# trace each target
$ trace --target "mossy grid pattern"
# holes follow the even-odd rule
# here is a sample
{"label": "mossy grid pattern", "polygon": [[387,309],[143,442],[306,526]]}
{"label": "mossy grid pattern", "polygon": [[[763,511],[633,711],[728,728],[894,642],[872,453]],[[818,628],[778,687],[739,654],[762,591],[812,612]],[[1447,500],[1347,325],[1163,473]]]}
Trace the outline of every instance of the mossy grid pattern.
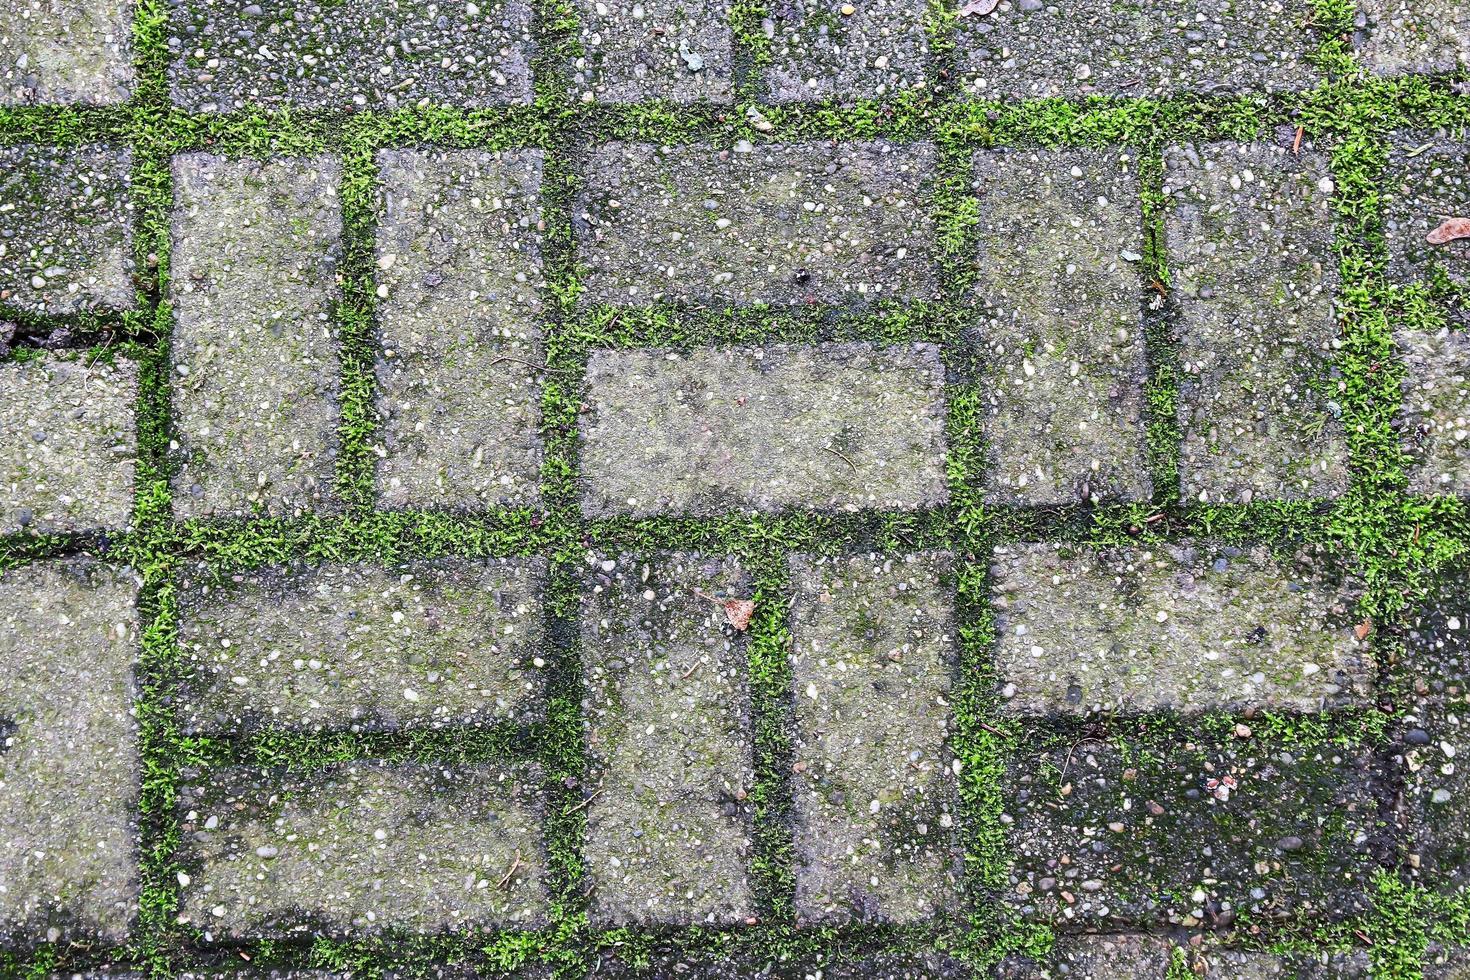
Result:
{"label": "mossy grid pattern", "polygon": [[[1451,283],[1395,285],[1386,278],[1377,186],[1391,130],[1465,130],[1470,118],[1465,76],[1360,77],[1349,39],[1354,11],[1348,0],[1311,0],[1323,82],[1301,93],[991,102],[956,99],[955,6],[930,0],[928,86],[882,100],[753,107],[772,48],[761,32],[762,0],[735,1],[736,105],[584,106],[565,93],[557,67],[576,47],[577,17],[562,0],[535,3],[536,89],[531,105],[479,110],[187,113],[170,105],[165,0],[140,0],[132,40],[138,84],[124,105],[0,108],[0,144],[121,144],[131,149],[136,261],[144,274],[140,309],[73,317],[78,336],[106,342],[91,353],[137,361],[141,380],[135,527],[123,535],[0,538],[0,568],[81,552],[132,565],[144,575],[140,674],[142,914],[124,950],[36,948],[3,955],[0,973],[22,976],[131,967],[160,978],[245,961],[264,970],[312,967],[407,975],[459,960],[489,971],[539,965],[576,978],[606,953],[636,963],[669,946],[684,956],[780,955],[803,959],[945,949],[982,968],[1012,951],[1043,951],[1052,938],[1045,928],[1017,923],[989,895],[1004,884],[1003,761],[1013,747],[1063,747],[1086,735],[1128,752],[1228,738],[1237,720],[1227,715],[1039,725],[1003,718],[990,694],[992,623],[982,569],[993,543],[1041,539],[1116,544],[1212,537],[1245,544],[1319,543],[1356,565],[1367,586],[1360,603],[1379,663],[1390,664],[1400,643],[1392,627],[1411,599],[1470,548],[1470,516],[1463,501],[1409,495],[1404,456],[1391,422],[1401,399],[1390,322],[1435,327]],[[1163,146],[1182,141],[1275,139],[1302,126],[1306,148],[1331,156],[1343,345],[1338,354],[1352,483],[1339,501],[1205,505],[1179,502],[1175,410],[1178,375],[1166,309],[1149,320],[1148,432],[1154,493],[1149,503],[1019,510],[982,506],[981,399],[971,379],[978,361],[964,343],[978,202],[970,193],[972,153],[985,147],[1137,147],[1143,154],[1141,201],[1151,234],[1145,260],[1165,292],[1168,270],[1161,249]],[[587,549],[735,553],[754,576],[758,612],[749,643],[757,773],[753,875],[760,923],[737,930],[592,931],[584,902],[580,651],[575,626],[578,570]],[[204,947],[178,922],[176,802],[181,772],[192,766],[272,763],[302,769],[365,757],[460,763],[531,759],[547,774],[549,925],[534,931]],[[969,898],[959,922],[909,928],[795,928],[788,783],[793,741],[787,723],[786,554],[850,554],[862,548],[894,553],[946,548],[955,554],[963,672],[956,707]],[[544,557],[550,562],[548,714],[544,723],[469,731],[287,736],[268,732],[234,741],[184,735],[168,704],[175,661],[179,572],[193,561],[235,570],[291,561],[390,561],[440,557]],[[584,520],[578,511],[576,422],[580,379],[590,348],[820,341],[939,342],[956,381],[949,392],[950,504],[922,513]],[[340,443],[334,482],[346,509],[330,516],[214,523],[171,519],[169,233],[172,155],[203,151],[261,158],[331,152],[343,156],[344,288],[335,313],[343,342]],[[382,148],[421,145],[490,149],[540,148],[544,153],[546,356],[540,510],[499,508],[479,517],[373,510],[375,153]],[[580,307],[569,220],[581,158],[611,139],[669,143],[850,139],[931,140],[941,149],[941,185],[935,206],[945,273],[944,299],[853,314],[796,309],[622,310]],[[1391,855],[1375,881],[1372,907],[1338,922],[1307,918],[1239,925],[1245,943],[1284,950],[1366,950],[1380,976],[1418,977],[1426,948],[1470,941],[1470,899],[1442,896],[1396,874]],[[1396,715],[1388,699],[1380,706],[1309,718],[1255,718],[1256,736],[1279,746],[1325,743],[1384,750]],[[23,315],[23,330],[40,333],[51,320]]]}

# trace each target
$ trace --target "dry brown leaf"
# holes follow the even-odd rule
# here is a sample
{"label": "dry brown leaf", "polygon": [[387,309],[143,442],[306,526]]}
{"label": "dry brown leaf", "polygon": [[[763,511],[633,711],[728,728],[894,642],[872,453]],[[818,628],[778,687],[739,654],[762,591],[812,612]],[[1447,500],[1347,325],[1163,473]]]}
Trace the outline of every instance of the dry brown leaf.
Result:
{"label": "dry brown leaf", "polygon": [[1354,635],[1359,640],[1365,639],[1371,630],[1371,620],[1366,619],[1354,628]]}
{"label": "dry brown leaf", "polygon": [[1458,239],[1470,237],[1470,218],[1453,217],[1445,220],[1426,237],[1427,242],[1434,245],[1442,245]]}
{"label": "dry brown leaf", "polygon": [[751,600],[726,599],[723,603],[724,612],[730,625],[738,631],[743,632],[748,629],[755,610],[755,602]]}
{"label": "dry brown leaf", "polygon": [[976,15],[983,16],[990,14],[999,4],[1000,0],[969,0],[958,10],[958,16],[962,18]]}

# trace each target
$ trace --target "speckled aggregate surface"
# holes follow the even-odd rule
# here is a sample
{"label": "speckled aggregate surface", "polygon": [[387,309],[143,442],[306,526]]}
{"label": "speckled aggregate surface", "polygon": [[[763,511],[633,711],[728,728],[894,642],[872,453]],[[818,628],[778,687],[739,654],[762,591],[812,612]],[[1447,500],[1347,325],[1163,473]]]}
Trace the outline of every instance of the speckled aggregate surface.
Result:
{"label": "speckled aggregate surface", "polygon": [[364,565],[329,565],[299,570],[271,569],[211,584],[204,575],[184,579],[178,638],[187,675],[181,686],[178,713],[185,731],[227,731],[266,727],[296,730],[386,730],[480,724],[506,720],[532,720],[542,716],[545,562],[508,560],[478,562],[449,557],[386,568]]}
{"label": "speckled aggregate surface", "polygon": [[278,0],[241,4],[236,0],[185,0],[170,4],[167,45],[171,61],[168,73],[172,101],[178,106],[202,113],[228,112],[255,107],[348,111],[440,106],[493,106],[531,101],[532,11],[522,0],[492,0],[450,5],[427,0],[356,0],[349,4],[320,0],[291,5]]}
{"label": "speckled aggregate surface", "polygon": [[0,364],[0,533],[48,533],[127,529],[133,506],[136,441],[134,405],[137,394],[137,366],[127,360],[88,363],[88,359],[67,360],[48,355],[26,362]]}
{"label": "speckled aggregate surface", "polygon": [[1016,955],[1003,962],[997,973],[998,980],[1040,980],[1058,977],[1074,978],[1078,980],[1165,980],[1171,964],[1172,944],[1162,936],[1124,933],[1061,938],[1052,948],[1049,955],[1039,960]]}
{"label": "speckled aggregate surface", "polygon": [[596,352],[589,360],[581,428],[582,508],[587,515],[717,514],[732,510],[776,511],[800,507],[849,512],[867,509],[913,509],[945,502],[944,368],[933,345],[890,347],[853,343],[752,348],[704,348],[685,353],[657,350]]}
{"label": "speckled aggregate surface", "polygon": [[[1441,276],[1456,285],[1470,286],[1470,239],[1460,239],[1436,245],[1426,241],[1426,236],[1446,219],[1470,213],[1470,144],[1449,140],[1434,132],[1398,132],[1388,148],[1382,184],[1383,229],[1388,249],[1388,274],[1401,284],[1428,283]],[[1445,312],[1464,318],[1463,309],[1453,307]]]}
{"label": "speckled aggregate surface", "polygon": [[795,717],[796,908],[801,919],[816,923],[858,921],[902,924],[928,920],[950,909],[960,890],[960,857],[955,830],[957,766],[947,743],[952,726],[951,693],[957,671],[957,645],[950,588],[952,557],[936,553],[890,558],[873,554],[829,561],[794,555],[789,561],[794,597],[790,618]]}
{"label": "speckled aggregate surface", "polygon": [[36,564],[0,574],[0,734],[5,735],[0,760],[0,945],[9,947],[61,941],[120,944],[129,937],[139,903],[137,800],[139,763],[133,707],[140,624],[135,601],[141,578],[129,570],[83,557]]}
{"label": "speckled aggregate surface", "polygon": [[1329,203],[1335,188],[1325,157],[1269,144],[1226,144],[1174,146],[1165,153],[1165,192],[1168,199],[1165,236],[1181,372],[1177,419],[1182,436],[1179,466],[1182,499],[1190,501],[1240,503],[1256,500],[1332,498],[1347,488],[1347,447],[1340,420],[1342,412],[1333,355],[1341,344],[1333,307],[1338,276]]}
{"label": "speckled aggregate surface", "polygon": [[339,381],[339,334],[332,315],[339,291],[336,276],[341,257],[340,164],[334,157],[290,158],[267,162],[194,154],[174,158],[175,206],[172,219],[175,326],[172,351],[178,471],[173,480],[175,515],[182,518],[269,515],[295,516],[332,503]]}
{"label": "speckled aggregate surface", "polygon": [[1003,0],[991,14],[960,21],[958,61],[965,93],[987,99],[1098,95],[1141,97],[1188,93],[1226,95],[1244,91],[1289,91],[1309,88],[1323,76],[1308,58],[1319,42],[1308,26],[1313,11],[1309,0],[1246,0],[1228,5],[1195,0],[1149,0],[1131,5],[1104,0]]}
{"label": "speckled aggregate surface", "polygon": [[377,366],[381,451],[377,466],[378,495],[384,506],[475,511],[498,505],[532,504],[539,496],[541,393],[537,365],[543,362],[541,241],[544,227],[539,197],[543,160],[540,150],[505,153],[382,151],[378,156],[381,215],[376,240],[377,324],[381,350]]}
{"label": "speckled aggregate surface", "polygon": [[771,63],[763,69],[761,80],[771,103],[784,103],[817,100],[891,99],[925,87],[930,45],[926,32],[927,0],[873,0],[860,4],[847,4],[824,0],[780,0],[770,5],[760,27],[770,42]]}
{"label": "speckled aggregate surface", "polygon": [[8,306],[35,313],[68,314],[94,310],[115,310],[136,307],[131,242],[129,184],[130,151],[93,145],[63,150],[32,144],[0,147],[0,311]]}
{"label": "speckled aggregate surface", "polygon": [[589,556],[581,606],[585,742],[590,764],[585,858],[592,886],[591,917],[603,927],[658,923],[723,925],[741,922],[755,912],[746,867],[752,850],[749,791],[753,788],[747,640],[727,622],[723,601],[750,599],[751,581],[731,558],[662,552],[654,555]]}
{"label": "speckled aggregate surface", "polygon": [[1375,72],[1389,76],[1400,76],[1412,73],[1447,73],[1470,66],[1470,9],[1460,0],[1359,0],[1356,36],[1358,55]]}
{"label": "speckled aggregate surface", "polygon": [[986,357],[987,499],[998,504],[1039,506],[1087,501],[1146,500],[1152,493],[1143,422],[1143,385],[1146,373],[1140,264],[1144,249],[1136,155],[1128,151],[1063,151],[977,152],[974,161],[980,207],[977,299],[984,304],[985,321],[978,329]]}
{"label": "speckled aggregate surface", "polygon": [[813,958],[785,964],[774,957],[757,954],[706,958],[666,955],[653,958],[644,968],[635,967],[611,954],[604,954],[595,961],[592,976],[620,980],[751,980],[819,977],[823,980],[969,980],[977,975],[958,961],[939,954],[885,954],[863,958]]}
{"label": "speckled aggregate surface", "polygon": [[1404,366],[1402,428],[1410,458],[1409,483],[1415,493],[1470,497],[1470,331],[1442,328],[1432,332],[1404,329],[1395,332],[1395,340]]}
{"label": "speckled aggregate surface", "polygon": [[881,299],[912,300],[938,298],[931,206],[937,153],[931,144],[872,141],[840,144],[802,143],[754,145],[744,141],[727,150],[700,143],[670,148],[636,143],[612,143],[593,150],[586,164],[587,182],[574,203],[573,220],[579,259],[584,265],[582,302],[637,306],[658,302],[866,305]]}
{"label": "speckled aggregate surface", "polygon": [[1374,672],[1366,644],[1354,634],[1353,589],[1309,550],[1277,559],[1264,547],[1244,548],[1208,542],[1185,542],[1156,548],[1095,548],[1061,544],[1000,545],[994,549],[990,570],[991,604],[996,611],[995,674],[1005,712],[1046,717],[1096,714],[1265,710],[1311,713],[1364,701]]}
{"label": "speckled aggregate surface", "polygon": [[541,834],[543,804],[534,771],[522,767],[425,765],[414,763],[348,763],[302,773],[235,767],[184,774],[178,803],[182,841],[180,860],[190,883],[181,886],[180,914],[211,938],[283,937],[381,932],[436,933],[473,927],[535,927],[545,920],[547,902]]}
{"label": "speckled aggregate surface", "polygon": [[567,66],[570,93],[584,103],[636,103],[662,99],[681,104],[700,102],[729,103],[733,98],[734,54],[728,2],[720,0],[574,0],[579,20],[581,49]]}
{"label": "speckled aggregate surface", "polygon": [[0,28],[0,105],[64,104],[71,105],[111,105],[127,100],[135,84],[132,45],[133,3],[129,0],[17,0],[7,8],[4,26]]}

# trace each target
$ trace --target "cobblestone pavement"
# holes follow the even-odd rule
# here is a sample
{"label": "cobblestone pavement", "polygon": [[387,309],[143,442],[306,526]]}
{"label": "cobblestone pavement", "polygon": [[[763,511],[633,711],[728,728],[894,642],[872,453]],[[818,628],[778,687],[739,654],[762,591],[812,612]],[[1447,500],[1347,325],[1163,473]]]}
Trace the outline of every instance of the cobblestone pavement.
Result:
{"label": "cobblestone pavement", "polygon": [[1470,978],[1470,290],[1470,4],[1459,0],[167,0],[7,0],[0,29],[0,978],[873,980]]}

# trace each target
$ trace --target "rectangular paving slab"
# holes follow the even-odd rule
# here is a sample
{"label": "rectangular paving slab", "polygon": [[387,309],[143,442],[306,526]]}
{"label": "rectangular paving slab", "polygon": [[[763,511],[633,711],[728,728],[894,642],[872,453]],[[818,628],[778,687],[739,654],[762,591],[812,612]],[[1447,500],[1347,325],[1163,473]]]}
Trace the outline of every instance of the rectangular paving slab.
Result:
{"label": "rectangular paving slab", "polygon": [[797,555],[788,559],[794,596],[789,618],[794,689],[794,788],[797,914],[802,921],[816,923],[875,922],[910,925],[953,912],[959,902],[962,861],[956,834],[956,765],[947,743],[953,727],[951,693],[958,670],[958,638],[953,618],[952,559],[941,552],[892,557],[870,555],[830,560]]}
{"label": "rectangular paving slab", "polygon": [[771,511],[799,508],[826,510],[912,509],[943,504],[948,498],[945,465],[945,371],[934,344],[880,347],[865,342],[798,346],[699,348],[686,353],[659,349],[595,351],[588,362],[581,431],[582,511],[588,516],[679,514],[713,516],[739,509]]}
{"label": "rectangular paving slab", "polygon": [[428,0],[355,0],[350,4],[319,3],[297,6],[274,3],[239,5],[231,0],[183,0],[170,6],[167,42],[171,58],[168,74],[173,104],[195,112],[230,112],[256,108],[310,110],[391,110],[417,106],[443,106],[466,109],[531,102],[532,12],[523,0],[481,0],[475,3],[444,5]]}
{"label": "rectangular paving slab", "polygon": [[185,578],[179,613],[179,640],[185,673],[176,711],[185,732],[230,731],[268,727],[295,730],[345,729],[368,731],[535,720],[542,717],[545,561],[443,559],[384,568],[367,565],[327,565],[301,570],[281,568],[230,577],[220,586]]}
{"label": "rectangular paving slab", "polygon": [[573,0],[580,26],[580,50],[567,64],[569,91],[583,103],[635,103],[662,99],[683,105],[697,102],[730,103],[733,97],[734,48],[727,0],[642,0],[632,3],[609,0]]}
{"label": "rectangular paving slab", "polygon": [[140,772],[133,707],[139,630],[136,598],[141,579],[129,570],[78,557],[9,569],[0,578],[0,847],[0,946],[66,942],[121,944],[128,938],[139,901],[137,803]]}
{"label": "rectangular paving slab", "polygon": [[1470,287],[1470,239],[1463,238],[1433,245],[1426,239],[1445,219],[1470,215],[1470,144],[1453,141],[1431,132],[1398,131],[1391,138],[1380,186],[1383,229],[1389,255],[1388,275],[1402,285],[1429,284],[1441,279],[1451,285]]}
{"label": "rectangular paving slab", "polygon": [[381,449],[377,465],[378,498],[384,506],[475,511],[498,505],[532,504],[539,499],[541,392],[536,366],[544,362],[541,316],[543,222],[539,196],[544,155],[538,149],[512,152],[383,150],[378,154],[380,211],[376,249],[379,350],[377,367]]}
{"label": "rectangular paving slab", "polygon": [[752,846],[750,790],[754,785],[747,639],[729,623],[722,602],[752,598],[750,579],[733,559],[678,553],[592,558],[584,583],[580,615],[584,691],[583,714],[588,768],[587,840],[582,852],[591,886],[590,917],[598,928],[653,924],[724,925],[739,923],[755,912],[747,869]]}
{"label": "rectangular paving slab", "polygon": [[238,767],[184,772],[178,802],[182,840],[178,859],[188,880],[181,888],[181,920],[202,930],[206,941],[371,934],[385,930],[431,934],[474,928],[539,928],[546,920],[545,861],[541,836],[544,808],[537,769],[526,766],[470,765],[440,766],[359,762],[294,773]]}
{"label": "rectangular paving slab", "polygon": [[137,292],[131,277],[133,267],[129,181],[130,151],[95,145],[61,148],[24,144],[0,147],[0,309],[8,306],[36,314],[59,315],[134,308],[137,304]]}
{"label": "rectangular paving slab", "polygon": [[1003,788],[1003,823],[1011,856],[1006,897],[1028,919],[1101,928],[1170,924],[1192,926],[1225,912],[1260,920],[1293,916],[1315,920],[1347,918],[1368,908],[1371,881],[1386,843],[1381,838],[1383,786],[1371,752],[1328,745],[1272,747],[1251,737],[1217,748],[1182,740],[1163,748],[1132,746],[1126,751],[1097,742],[1065,743],[1039,754],[1019,753],[1011,760]]}
{"label": "rectangular paving slab", "polygon": [[60,104],[79,105],[111,105],[128,100],[135,82],[132,48],[133,4],[130,0],[17,0],[8,6],[5,25],[0,31],[0,105]]}
{"label": "rectangular paving slab", "polygon": [[1152,492],[1145,441],[1143,398],[1147,371],[1142,320],[1143,284],[1139,269],[1144,247],[1136,156],[1127,150],[977,152],[973,160],[979,200],[979,247],[976,298],[984,304],[985,321],[979,329],[988,358],[982,391],[986,400],[987,500],[1006,505],[1041,506],[1105,500],[1147,500]]}
{"label": "rectangular paving slab", "polygon": [[905,92],[925,87],[930,49],[926,30],[927,0],[869,0],[860,4],[839,4],[826,0],[784,0],[771,5],[761,26],[769,40],[770,62],[761,71],[768,102],[783,103],[816,100],[833,100],[845,103],[858,99],[893,99]]}
{"label": "rectangular paving slab", "polygon": [[1410,459],[1408,470],[1410,491],[1417,493],[1470,496],[1470,330],[1441,327],[1433,332],[1402,328],[1393,334],[1406,372],[1401,384],[1403,394],[1402,429]]}
{"label": "rectangular paving slab", "polygon": [[0,534],[21,532],[52,533],[127,529],[133,504],[137,444],[134,414],[138,372],[135,363],[119,358],[111,364],[86,356],[72,361],[44,354],[25,361],[0,363]]}
{"label": "rectangular paving slab", "polygon": [[1181,496],[1186,501],[1242,503],[1258,500],[1331,498],[1347,489],[1346,449],[1333,356],[1340,343],[1333,307],[1338,280],[1330,205],[1334,186],[1325,157],[1275,146],[1223,144],[1174,146],[1166,151],[1165,193],[1168,199],[1165,233],[1181,378],[1176,414],[1182,437],[1179,465]]}
{"label": "rectangular paving slab", "polygon": [[1357,0],[1359,31],[1355,35],[1359,57],[1375,73],[1388,76],[1431,73],[1446,73],[1470,67],[1470,8],[1461,0]]}
{"label": "rectangular paving slab", "polygon": [[1132,97],[1161,97],[1186,93],[1209,95],[1303,90],[1324,77],[1308,60],[1320,41],[1310,26],[1313,10],[1310,0],[1244,0],[1226,5],[1198,0],[1149,0],[1131,5],[1105,0],[1070,0],[1064,3],[1039,0],[1004,0],[991,14],[960,20],[958,62],[964,91],[973,97],[990,100],[1097,95]]}
{"label": "rectangular paving slab", "polygon": [[937,152],[931,143],[848,142],[844,143],[739,144],[732,150],[701,144],[670,147],[616,142],[593,150],[584,167],[587,182],[576,198],[573,218],[584,303],[638,306],[662,301],[696,304],[809,304],[864,305],[881,299],[918,300],[938,298],[932,209]]}
{"label": "rectangular paving slab", "polygon": [[996,619],[995,670],[1004,712],[1025,716],[1068,716],[1226,711],[1316,712],[1365,700],[1374,672],[1366,643],[1355,636],[1354,593],[1320,556],[1307,550],[1280,559],[1264,547],[1242,548],[1202,541],[1133,548],[1103,548],[1047,543],[996,546],[989,571]]}
{"label": "rectangular paving slab", "polygon": [[340,163],[335,157],[283,158],[266,162],[193,154],[174,158],[173,264],[170,293],[175,313],[172,398],[180,468],[173,480],[173,510],[178,519],[252,515],[295,516],[331,503],[337,438],[340,359],[333,309],[340,293],[336,280],[341,257]]}

